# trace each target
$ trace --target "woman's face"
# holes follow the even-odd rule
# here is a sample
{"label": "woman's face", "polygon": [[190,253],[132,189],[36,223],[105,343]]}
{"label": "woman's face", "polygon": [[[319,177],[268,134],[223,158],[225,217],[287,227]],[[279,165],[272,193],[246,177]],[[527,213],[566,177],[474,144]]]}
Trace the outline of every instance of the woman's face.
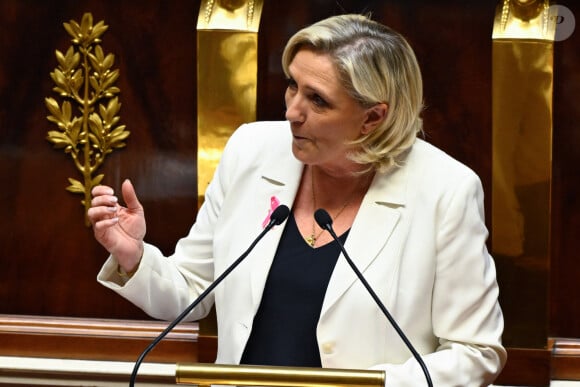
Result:
{"label": "woman's face", "polygon": [[345,145],[345,143],[356,139],[369,130],[367,123],[370,109],[365,109],[352,98],[347,93],[339,81],[338,73],[328,55],[317,53],[307,49],[302,49],[297,52],[289,66],[289,84],[285,93],[286,113],[286,118],[290,123],[293,136],[292,150],[296,158],[306,164],[317,165],[332,170],[352,170],[353,163],[345,157],[352,146]]}

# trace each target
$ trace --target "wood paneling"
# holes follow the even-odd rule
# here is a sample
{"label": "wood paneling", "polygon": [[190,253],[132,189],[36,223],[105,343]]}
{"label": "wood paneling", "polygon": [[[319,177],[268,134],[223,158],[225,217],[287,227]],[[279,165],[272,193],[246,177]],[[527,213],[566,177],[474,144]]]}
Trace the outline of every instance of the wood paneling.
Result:
{"label": "wood paneling", "polygon": [[508,361],[501,374],[494,383],[494,385],[521,386],[536,386],[541,387],[550,385],[551,374],[550,365],[550,351],[546,349],[514,348],[508,348]]}
{"label": "wood paneling", "polygon": [[550,335],[556,337],[580,337],[580,280],[580,240],[578,236],[580,228],[580,154],[578,150],[580,143],[580,132],[578,128],[580,121],[580,110],[578,103],[580,92],[580,49],[580,4],[566,4],[576,17],[576,31],[567,39],[555,44],[554,80],[554,120],[553,161],[552,211],[551,220],[552,234],[551,239],[550,286]]}
{"label": "wood paneling", "polygon": [[189,1],[160,1],[122,2],[111,0],[80,1],[0,0],[0,195],[4,207],[0,221],[0,313],[79,317],[148,319],[144,312],[96,283],[96,275],[106,256],[104,249],[94,240],[91,229],[84,226],[81,197],[65,191],[68,177],[79,178],[70,157],[60,150],[55,150],[45,138],[47,131],[56,129],[46,118],[45,97],[54,95],[49,74],[57,65],[54,50],[66,51],[72,42],[61,24],[73,20],[79,22],[85,12],[92,12],[95,23],[102,20],[110,27],[102,38],[103,51],[115,54],[115,67],[121,71],[117,84],[121,90],[121,121],[131,132],[126,148],[112,153],[100,171],[105,174],[104,182],[118,189],[125,178],[130,178],[135,184],[148,218],[147,239],[156,244],[167,254],[172,252],[175,241],[186,233],[195,218],[197,208],[196,165],[195,21],[198,3]]}
{"label": "wood paneling", "polygon": [[[121,361],[134,362],[147,347],[166,327],[168,323],[153,321],[109,319],[97,319],[11,315],[0,315],[0,356],[52,358],[94,360]],[[203,339],[199,338],[198,323],[184,323],[179,325],[162,340],[146,357],[147,362],[173,363],[202,361],[207,354],[199,356],[198,349]],[[208,343],[204,342],[203,347],[208,349]]]}
{"label": "wood paneling", "polygon": [[558,338],[553,338],[549,340],[549,348],[552,354],[551,359],[551,371],[552,379],[557,380],[580,380],[580,339]]}

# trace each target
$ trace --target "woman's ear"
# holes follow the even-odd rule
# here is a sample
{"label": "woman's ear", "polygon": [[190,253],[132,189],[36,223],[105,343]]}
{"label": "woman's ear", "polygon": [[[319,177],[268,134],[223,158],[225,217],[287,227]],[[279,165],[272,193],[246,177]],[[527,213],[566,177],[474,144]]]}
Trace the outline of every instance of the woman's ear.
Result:
{"label": "woman's ear", "polygon": [[388,112],[389,107],[387,103],[378,103],[369,108],[366,113],[365,120],[363,123],[362,132],[365,135],[371,132],[386,119]]}

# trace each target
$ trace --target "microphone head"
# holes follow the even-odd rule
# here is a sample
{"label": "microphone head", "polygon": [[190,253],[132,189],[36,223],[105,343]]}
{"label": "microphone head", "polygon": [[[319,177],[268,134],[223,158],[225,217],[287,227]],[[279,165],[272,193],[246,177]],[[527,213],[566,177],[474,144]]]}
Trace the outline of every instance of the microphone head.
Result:
{"label": "microphone head", "polygon": [[323,229],[327,229],[331,228],[333,222],[331,217],[327,211],[321,208],[317,210],[316,210],[314,214],[314,217],[318,225]]}
{"label": "microphone head", "polygon": [[288,207],[287,206],[282,204],[277,207],[276,208],[272,213],[270,217],[270,223],[272,223],[275,225],[279,225],[285,221],[289,215],[290,211]]}

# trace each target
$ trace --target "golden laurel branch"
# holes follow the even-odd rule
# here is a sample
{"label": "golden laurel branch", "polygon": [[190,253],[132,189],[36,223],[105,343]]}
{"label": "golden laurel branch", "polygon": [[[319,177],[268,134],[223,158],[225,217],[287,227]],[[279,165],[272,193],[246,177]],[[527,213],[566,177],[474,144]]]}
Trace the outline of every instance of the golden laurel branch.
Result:
{"label": "golden laurel branch", "polygon": [[104,162],[106,155],[117,149],[125,147],[125,141],[130,133],[124,126],[119,124],[120,118],[117,114],[121,108],[117,95],[121,90],[114,85],[119,76],[119,70],[113,69],[114,54],[105,54],[101,46],[101,35],[109,28],[101,21],[94,25],[92,14],[84,13],[80,26],[75,20],[62,24],[72,39],[72,44],[65,53],[55,50],[58,66],[50,75],[55,84],[53,91],[59,94],[62,103],[51,97],[45,98],[45,104],[51,114],[46,118],[57,126],[59,130],[48,131],[47,140],[58,149],[64,149],[65,154],[70,154],[78,171],[83,175],[83,181],[67,178],[70,184],[65,190],[78,194],[83,194],[85,198],[81,202],[85,209],[85,225],[90,226],[86,214],[91,202],[91,189],[103,180],[104,174],[93,176],[96,171]]}

